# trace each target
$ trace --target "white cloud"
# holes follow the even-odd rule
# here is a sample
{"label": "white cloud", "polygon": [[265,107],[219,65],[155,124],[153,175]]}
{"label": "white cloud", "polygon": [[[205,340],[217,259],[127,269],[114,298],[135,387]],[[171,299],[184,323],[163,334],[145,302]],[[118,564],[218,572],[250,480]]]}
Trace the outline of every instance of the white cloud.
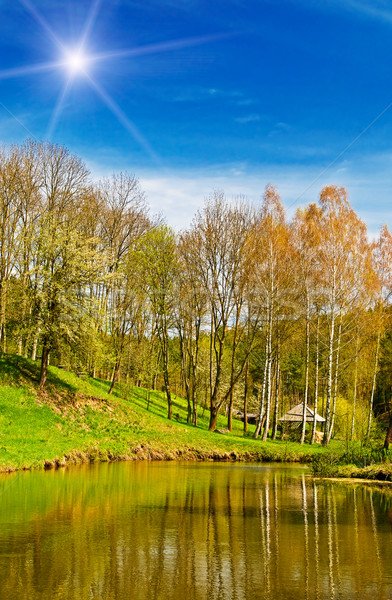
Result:
{"label": "white cloud", "polygon": [[205,199],[215,190],[224,191],[227,198],[244,197],[250,202],[257,205],[260,201],[267,183],[275,184],[290,218],[299,206],[318,201],[320,190],[326,185],[333,184],[346,186],[351,204],[361,218],[367,223],[370,235],[375,236],[383,223],[392,224],[392,157],[388,154],[381,154],[356,163],[345,161],[344,165],[340,164],[318,177],[323,169],[322,165],[305,166],[293,165],[266,165],[256,168],[245,164],[231,165],[219,165],[203,170],[180,170],[162,173],[146,172],[139,174],[142,187],[146,191],[152,213],[161,213],[166,219],[168,224],[179,230],[189,226],[196,211],[203,207]]}
{"label": "white cloud", "polygon": [[268,182],[276,185],[290,217],[294,213],[297,207],[312,202],[317,202],[321,188],[329,184],[343,185],[347,188],[351,203],[361,218],[365,219],[371,235],[375,235],[383,223],[392,224],[392,153],[375,153],[355,158],[348,154],[325,172],[326,167],[330,162],[330,153],[325,149],[308,146],[296,147],[296,156],[283,163],[271,160],[269,164],[258,165],[241,162],[211,165],[205,168],[181,168],[173,169],[129,167],[129,158],[121,157],[116,150],[111,153],[106,149],[103,157],[96,157],[96,162],[87,162],[95,180],[119,170],[126,170],[135,173],[147,195],[152,214],[160,213],[166,220],[168,224],[179,230],[189,226],[196,211],[203,207],[205,198],[215,190],[223,190],[229,199],[238,196],[245,196],[251,203],[258,204]]}

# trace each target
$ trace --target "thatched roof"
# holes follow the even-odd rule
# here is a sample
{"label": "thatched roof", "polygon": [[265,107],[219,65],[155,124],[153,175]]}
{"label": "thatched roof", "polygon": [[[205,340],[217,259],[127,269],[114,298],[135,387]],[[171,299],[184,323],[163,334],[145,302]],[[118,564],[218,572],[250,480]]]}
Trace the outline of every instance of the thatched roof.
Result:
{"label": "thatched roof", "polygon": [[[303,422],[303,408],[304,406],[302,402],[289,411],[279,419],[280,421],[297,422]],[[306,422],[314,422],[314,412],[308,405],[306,408]],[[324,418],[317,414],[316,415],[316,422],[325,422]]]}

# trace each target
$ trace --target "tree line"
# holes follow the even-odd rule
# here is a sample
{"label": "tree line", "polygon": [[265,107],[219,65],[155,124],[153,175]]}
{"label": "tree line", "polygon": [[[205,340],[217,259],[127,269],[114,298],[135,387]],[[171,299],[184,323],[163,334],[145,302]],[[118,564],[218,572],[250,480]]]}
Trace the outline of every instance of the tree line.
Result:
{"label": "tree line", "polygon": [[[151,389],[162,388],[166,393],[169,419],[173,418],[173,394],[182,394],[188,402],[188,422],[196,426],[198,410],[210,410],[210,430],[216,429],[218,414],[224,409],[227,415],[227,429],[231,430],[233,414],[243,412],[244,430],[248,431],[247,414],[256,414],[255,438],[277,437],[279,417],[295,403],[303,402],[304,416],[308,405],[325,416],[323,444],[328,444],[333,434],[350,440],[370,438],[375,410],[390,415],[390,386],[387,376],[376,376],[389,357],[389,299],[392,288],[392,236],[385,225],[376,240],[369,240],[366,226],[350,205],[345,188],[331,185],[321,191],[318,202],[299,209],[289,221],[276,188],[268,184],[258,207],[240,198],[230,202],[222,192],[213,192],[195,216],[189,228],[177,234],[158,217],[152,217],[137,177],[123,172],[93,183],[84,163],[62,146],[29,141],[22,145],[2,148],[0,158],[0,350],[40,360],[40,388],[45,388],[49,362],[107,380],[109,393],[119,381]],[[315,442],[316,423],[314,419],[308,441]],[[306,433],[304,419],[299,436],[303,444]],[[392,429],[390,420],[386,445],[392,440]]]}

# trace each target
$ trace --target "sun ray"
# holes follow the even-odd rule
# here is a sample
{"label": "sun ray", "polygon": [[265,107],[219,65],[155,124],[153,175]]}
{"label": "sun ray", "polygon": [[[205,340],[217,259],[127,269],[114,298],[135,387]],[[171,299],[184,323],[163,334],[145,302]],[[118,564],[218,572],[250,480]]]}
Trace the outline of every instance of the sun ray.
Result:
{"label": "sun ray", "polygon": [[155,162],[160,164],[161,160],[141,133],[116,102],[89,74],[87,68],[89,64],[105,60],[160,53],[205,44],[236,35],[235,33],[228,33],[185,38],[152,44],[139,47],[92,54],[88,54],[85,49],[90,33],[97,17],[102,0],[91,0],[90,9],[78,43],[73,49],[67,47],[57,36],[48,22],[35,7],[32,0],[20,0],[20,2],[55,43],[64,56],[60,62],[44,63],[0,71],[0,80],[25,75],[44,72],[52,69],[61,68],[68,70],[68,77],[58,97],[49,122],[47,133],[49,138],[53,135],[64,107],[65,100],[73,79],[78,75],[83,75],[107,107],[141,147],[146,151]]}
{"label": "sun ray", "polygon": [[66,81],[66,82],[61,91],[59,95],[55,106],[51,116],[46,135],[46,139],[50,141],[52,137],[58,123],[60,115],[62,111],[64,105],[65,99],[69,90],[71,83],[71,76]]}
{"label": "sun ray", "polygon": [[80,40],[80,50],[84,50],[86,43],[97,16],[102,0],[94,0],[92,3],[87,20],[82,33]]}
{"label": "sun ray", "polygon": [[39,63],[39,64],[13,68],[0,71],[0,80],[15,78],[22,76],[27,75],[44,72],[57,69],[64,64],[61,62],[50,62],[46,63]]}
{"label": "sun ray", "polygon": [[59,48],[60,47],[64,52],[65,48],[61,40],[57,36],[46,20],[42,16],[35,7],[30,0],[20,0],[21,3],[42,27],[52,39],[56,44]]}
{"label": "sun ray", "polygon": [[137,128],[117,104],[99,84],[88,75],[86,76],[91,85],[102,100],[120,122],[132,136],[157,164],[161,164],[161,159],[153,150],[148,142]]}
{"label": "sun ray", "polygon": [[205,44],[213,41],[217,41],[234,34],[219,34],[215,35],[186,38],[142,46],[128,49],[92,54],[89,58],[91,62],[115,58],[138,56],[151,54],[168,51]]}

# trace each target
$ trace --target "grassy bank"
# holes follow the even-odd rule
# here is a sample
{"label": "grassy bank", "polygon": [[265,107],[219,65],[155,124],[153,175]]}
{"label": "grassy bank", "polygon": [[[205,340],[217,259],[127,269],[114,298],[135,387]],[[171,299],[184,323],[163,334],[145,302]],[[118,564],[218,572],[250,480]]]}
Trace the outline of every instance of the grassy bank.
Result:
{"label": "grassy bank", "polygon": [[[311,461],[312,457],[325,451],[320,447],[280,441],[263,442],[252,439],[253,428],[244,436],[242,423],[234,419],[233,432],[222,434],[208,431],[209,411],[199,408],[199,425],[196,429],[186,423],[186,403],[182,398],[175,397],[173,409],[173,422],[166,419],[166,403],[163,393],[151,392],[148,399],[147,390],[121,385],[117,387],[113,395],[108,395],[109,382],[90,378],[79,379],[76,375],[50,366],[47,390],[43,395],[38,390],[39,365],[30,360],[12,355],[0,357],[0,472],[34,468],[47,468],[73,463],[92,461],[145,459],[168,460],[180,459],[203,460]],[[227,420],[221,415],[217,427],[224,430]]]}
{"label": "grassy bank", "polygon": [[362,446],[359,444],[352,444],[344,450],[342,448],[328,449],[322,454],[314,455],[312,462],[312,471],[314,475],[326,478],[338,478],[361,479],[389,482],[392,482],[392,452],[378,449],[377,445]]}

